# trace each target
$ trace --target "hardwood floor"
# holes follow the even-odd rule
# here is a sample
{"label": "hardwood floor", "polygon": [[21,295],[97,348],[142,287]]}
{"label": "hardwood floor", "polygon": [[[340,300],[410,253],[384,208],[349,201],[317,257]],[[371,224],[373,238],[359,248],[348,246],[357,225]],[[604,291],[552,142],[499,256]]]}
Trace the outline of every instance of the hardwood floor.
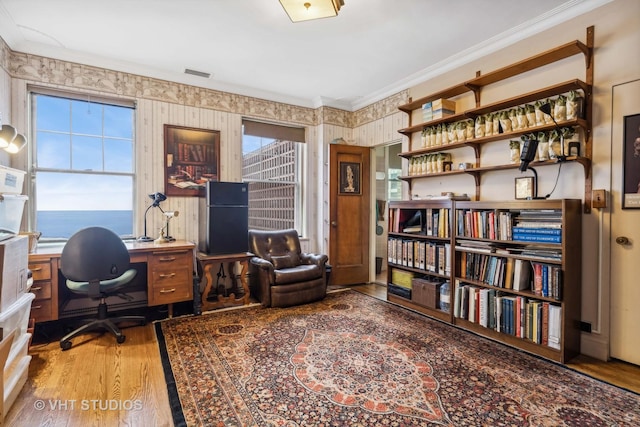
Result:
{"label": "hardwood floor", "polygon": [[28,353],[32,356],[28,380],[5,419],[6,426],[115,426],[119,425],[142,426],[172,426],[173,424],[161,362],[153,324],[125,329],[126,342],[119,346],[111,334],[88,334],[73,340],[73,347],[67,351],[61,351],[58,341],[32,345]]}
{"label": "hardwood floor", "polygon": [[[29,352],[32,357],[28,380],[5,419],[5,426],[100,426],[126,425],[173,426],[172,419],[153,323],[145,326],[126,328],[126,342],[121,345],[116,344],[114,337],[108,334],[83,336],[75,339],[73,347],[67,351],[61,351],[57,340],[32,345]],[[584,356],[580,356],[567,365],[573,369],[633,391],[640,394],[640,367],[617,361],[603,362]],[[381,299],[386,299],[386,290],[384,286],[370,284],[351,287],[356,290]]]}

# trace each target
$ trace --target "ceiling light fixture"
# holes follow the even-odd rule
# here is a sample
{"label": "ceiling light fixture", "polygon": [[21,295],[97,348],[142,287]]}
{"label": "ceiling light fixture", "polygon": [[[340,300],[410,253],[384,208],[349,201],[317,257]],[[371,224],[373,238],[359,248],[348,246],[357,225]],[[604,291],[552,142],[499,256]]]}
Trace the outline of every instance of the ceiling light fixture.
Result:
{"label": "ceiling light fixture", "polygon": [[293,23],[297,22],[337,16],[339,10],[344,4],[344,0],[312,0],[308,1],[298,0],[279,0],[284,9]]}

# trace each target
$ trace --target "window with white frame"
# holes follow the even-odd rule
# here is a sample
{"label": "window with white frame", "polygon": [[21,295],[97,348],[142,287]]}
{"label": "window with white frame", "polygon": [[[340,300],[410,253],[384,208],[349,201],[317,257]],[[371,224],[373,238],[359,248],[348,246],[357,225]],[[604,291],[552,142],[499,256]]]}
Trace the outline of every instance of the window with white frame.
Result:
{"label": "window with white frame", "polygon": [[97,99],[87,96],[82,97],[46,90],[33,90],[31,94],[33,149],[33,171],[35,179],[31,217],[32,228],[42,233],[41,239],[66,239],[81,228],[98,225],[108,228],[124,238],[133,236],[134,216],[134,103]]}
{"label": "window with white frame", "polygon": [[248,183],[249,193],[249,228],[261,230],[277,230],[294,228],[302,235],[301,223],[302,201],[302,156],[304,145],[305,129],[247,120],[243,120],[243,182]]}

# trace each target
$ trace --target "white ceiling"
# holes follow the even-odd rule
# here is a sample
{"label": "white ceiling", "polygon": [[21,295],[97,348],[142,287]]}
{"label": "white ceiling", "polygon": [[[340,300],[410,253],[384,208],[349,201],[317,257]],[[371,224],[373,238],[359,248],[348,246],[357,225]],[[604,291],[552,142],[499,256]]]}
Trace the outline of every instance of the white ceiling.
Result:
{"label": "white ceiling", "polygon": [[[355,110],[423,81],[430,76],[463,64],[600,6],[609,0],[345,0],[338,17],[292,24],[277,0],[0,0],[0,35],[13,50],[282,102],[311,107],[323,105]],[[210,79],[183,74],[186,68],[211,73]]]}

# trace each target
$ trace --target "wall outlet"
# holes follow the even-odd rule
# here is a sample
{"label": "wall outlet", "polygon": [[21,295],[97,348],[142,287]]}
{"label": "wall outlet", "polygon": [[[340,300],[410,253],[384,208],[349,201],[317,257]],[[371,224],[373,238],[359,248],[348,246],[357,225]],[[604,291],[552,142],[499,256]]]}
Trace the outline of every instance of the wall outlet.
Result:
{"label": "wall outlet", "polygon": [[598,190],[593,190],[592,195],[592,208],[606,208],[607,206],[606,194],[606,190],[602,189]]}

